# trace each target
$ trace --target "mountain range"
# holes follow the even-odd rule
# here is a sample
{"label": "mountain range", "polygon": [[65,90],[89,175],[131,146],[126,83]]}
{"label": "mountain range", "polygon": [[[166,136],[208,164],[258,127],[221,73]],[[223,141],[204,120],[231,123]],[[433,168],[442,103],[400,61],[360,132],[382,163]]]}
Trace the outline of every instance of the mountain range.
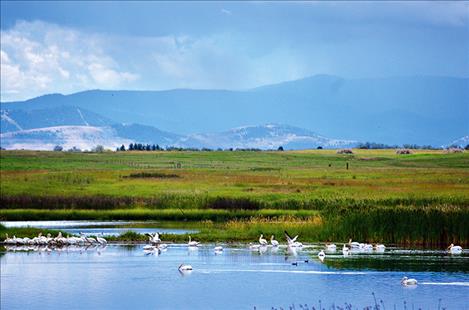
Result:
{"label": "mountain range", "polygon": [[[275,149],[282,145],[285,149],[296,149],[315,148],[319,146],[326,148],[349,147],[355,146],[358,142],[350,140],[329,139],[307,130],[287,125],[269,124],[258,126],[246,126],[217,133],[205,133],[185,135],[180,135],[160,130],[154,127],[140,124],[127,124],[115,123],[111,121],[85,109],[71,106],[64,107],[27,111],[9,111],[5,110],[1,111],[2,120],[1,147],[8,149],[22,149],[51,150],[58,144],[65,149],[78,148],[83,150],[92,148],[98,145],[113,149],[123,144],[127,146],[131,143],[157,144],[163,147],[204,148],[216,149],[241,148]],[[46,114],[47,118],[38,119]]]}
{"label": "mountain range", "polygon": [[[337,147],[352,145],[358,141],[372,141],[390,144],[427,144],[439,146],[469,134],[469,78],[462,78],[421,76],[366,79],[348,79],[326,75],[318,75],[302,79],[241,91],[179,89],[163,91],[116,91],[90,90],[69,95],[51,94],[22,101],[1,103],[1,121],[2,145],[13,145],[25,140],[31,132],[20,133],[21,131],[36,130],[50,128],[60,142],[72,132],[78,133],[80,127],[95,127],[106,133],[106,138],[115,142],[136,140],[171,145],[217,148],[232,147],[254,147],[269,148],[288,145],[292,148],[306,148],[318,146]],[[340,139],[329,139],[324,137],[340,137]]]}

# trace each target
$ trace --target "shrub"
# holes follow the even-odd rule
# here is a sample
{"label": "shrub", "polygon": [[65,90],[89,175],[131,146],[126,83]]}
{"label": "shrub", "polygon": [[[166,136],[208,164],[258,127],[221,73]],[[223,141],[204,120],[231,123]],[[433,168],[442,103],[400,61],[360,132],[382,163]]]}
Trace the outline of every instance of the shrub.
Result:
{"label": "shrub", "polygon": [[353,151],[350,149],[341,149],[337,151],[337,154],[353,154]]}

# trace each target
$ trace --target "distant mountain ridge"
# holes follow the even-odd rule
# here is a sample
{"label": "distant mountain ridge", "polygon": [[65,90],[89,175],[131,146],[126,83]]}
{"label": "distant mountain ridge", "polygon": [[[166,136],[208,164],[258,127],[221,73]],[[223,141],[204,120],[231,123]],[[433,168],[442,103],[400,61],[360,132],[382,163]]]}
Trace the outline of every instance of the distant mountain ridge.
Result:
{"label": "distant mountain ridge", "polygon": [[102,145],[106,148],[114,149],[124,144],[127,148],[130,143],[157,144],[161,147],[169,147],[223,149],[276,149],[281,146],[285,149],[308,149],[320,146],[324,148],[351,147],[356,145],[357,141],[330,139],[320,136],[302,129],[285,125],[276,125],[252,126],[234,129],[223,133],[197,134],[186,136],[177,135],[159,130],[153,127],[136,124],[115,124],[111,126],[100,127],[90,126],[58,126],[14,131],[1,134],[1,147],[8,149],[52,150],[56,144],[68,149],[75,147],[84,150],[89,150],[98,145]]}
{"label": "distant mountain ridge", "polygon": [[[69,95],[51,94],[20,102],[2,103],[2,109],[11,113],[15,110],[26,111],[70,106],[89,111],[113,120],[117,123],[138,124],[152,126],[166,132],[176,132],[183,135],[190,135],[196,132],[221,132],[247,124],[291,124],[300,128],[313,129],[328,137],[339,137],[348,140],[373,141],[390,144],[429,144],[437,146],[447,143],[450,138],[469,134],[469,125],[467,121],[469,113],[469,78],[433,77],[426,76],[358,79],[346,79],[325,74],[302,79],[266,86],[244,91],[178,89],[165,91],[108,91],[92,90]],[[15,124],[9,123],[8,128],[13,128]]]}

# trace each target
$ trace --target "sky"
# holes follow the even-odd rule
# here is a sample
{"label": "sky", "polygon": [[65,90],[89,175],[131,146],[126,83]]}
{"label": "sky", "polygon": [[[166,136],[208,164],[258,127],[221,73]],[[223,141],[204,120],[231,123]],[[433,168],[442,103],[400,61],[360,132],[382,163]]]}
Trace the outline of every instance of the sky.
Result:
{"label": "sky", "polygon": [[71,93],[91,89],[125,89],[158,90],[179,88],[214,89],[244,89],[321,74],[337,75],[346,78],[357,78],[424,75],[462,77],[469,77],[469,2],[264,2],[88,2],[1,1],[1,101],[22,100],[49,93]]}

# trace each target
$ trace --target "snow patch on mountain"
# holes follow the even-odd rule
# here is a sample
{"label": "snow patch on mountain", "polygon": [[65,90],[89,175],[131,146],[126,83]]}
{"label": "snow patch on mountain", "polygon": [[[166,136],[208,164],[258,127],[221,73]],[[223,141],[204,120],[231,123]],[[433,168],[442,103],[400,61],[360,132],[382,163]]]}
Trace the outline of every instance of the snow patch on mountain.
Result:
{"label": "snow patch on mountain", "polygon": [[447,147],[454,146],[458,146],[462,148],[467,147],[465,146],[469,145],[469,135],[467,135],[455,140],[449,144],[448,143]]}
{"label": "snow patch on mountain", "polygon": [[259,126],[248,126],[238,127],[221,133],[193,134],[183,138],[178,141],[178,146],[188,147],[223,148],[247,148],[270,149],[275,149],[282,146],[286,149],[304,149],[321,147],[328,148],[351,147],[357,145],[357,141],[351,140],[333,139],[327,138],[305,129],[286,125],[274,124],[267,124]]}
{"label": "snow patch on mountain", "polygon": [[57,126],[52,127],[24,130],[13,132],[8,132],[0,135],[1,141],[1,147],[7,149],[52,150],[56,144],[61,146],[65,149],[69,149],[75,147],[84,150],[89,150],[100,144],[105,148],[114,149],[123,144],[127,145],[134,141],[117,136],[114,129],[110,127],[76,126]]}
{"label": "snow patch on mountain", "polygon": [[23,128],[13,119],[9,116],[8,111],[3,111],[2,109],[1,114],[1,119],[2,123],[5,122],[6,122],[5,127],[8,127],[8,125],[10,125],[9,127],[14,126],[17,130],[23,130]]}

